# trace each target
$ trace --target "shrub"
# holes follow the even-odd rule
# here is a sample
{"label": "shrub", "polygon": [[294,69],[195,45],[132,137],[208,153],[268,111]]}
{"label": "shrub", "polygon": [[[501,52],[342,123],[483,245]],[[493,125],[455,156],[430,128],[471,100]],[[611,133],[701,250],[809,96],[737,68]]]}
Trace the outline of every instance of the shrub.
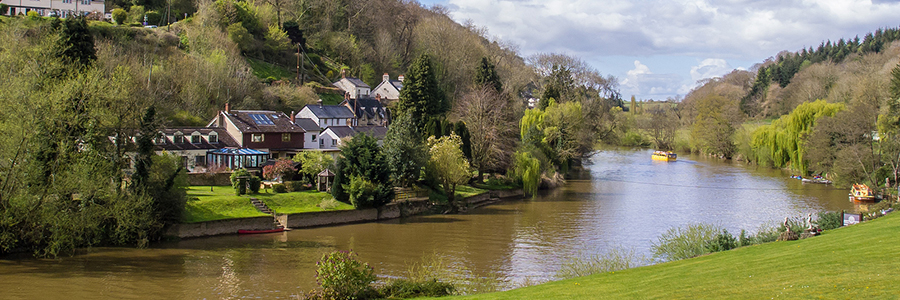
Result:
{"label": "shrub", "polygon": [[286,193],[287,191],[287,190],[284,184],[275,184],[271,187],[273,187],[273,192],[278,193]]}
{"label": "shrub", "polygon": [[369,203],[371,203],[375,193],[376,185],[360,176],[352,176],[348,190],[351,203],[356,209],[369,207]]}
{"label": "shrub", "polygon": [[0,3],[0,15],[4,15],[8,13],[9,7],[7,4]]}
{"label": "shrub", "polygon": [[828,230],[838,228],[841,226],[842,222],[841,217],[841,213],[837,212],[830,212],[824,211],[818,213],[818,217],[815,223],[818,228],[822,230]]}
{"label": "shrub", "polygon": [[324,254],[321,260],[317,263],[317,271],[316,276],[318,284],[322,287],[327,297],[338,299],[345,299],[366,298],[367,295],[371,295],[374,291],[370,285],[376,278],[373,268],[366,263],[362,263],[355,259],[355,253],[346,251],[337,251]]}
{"label": "shrub", "polygon": [[250,192],[254,193],[259,193],[259,192],[261,185],[261,181],[260,177],[255,176],[251,176],[248,180],[248,184],[249,186]]}
{"label": "shrub", "polygon": [[739,245],[737,241],[727,230],[723,229],[721,233],[717,234],[713,239],[707,242],[706,247],[707,252],[718,252],[730,250],[735,248]]}
{"label": "shrub", "polygon": [[42,17],[38,13],[37,11],[31,10],[32,11],[28,11],[26,14],[29,19],[33,19],[34,20],[39,19]]}
{"label": "shrub", "polygon": [[641,266],[646,264],[647,258],[637,255],[634,250],[613,249],[606,253],[601,255],[592,255],[586,258],[575,258],[568,261],[562,265],[556,276],[561,279],[569,279],[594,274],[603,273],[627,269]]}
{"label": "shrub", "polygon": [[252,175],[245,169],[236,170],[231,174],[230,179],[232,186],[235,190],[237,195],[242,195],[246,193],[246,186],[240,184],[238,177],[246,177],[248,178]]}
{"label": "shrub", "polygon": [[332,197],[326,197],[322,199],[322,200],[317,206],[324,210],[333,210],[341,203]]}
{"label": "shrub", "polygon": [[455,290],[454,284],[441,282],[436,279],[421,281],[414,281],[399,279],[390,282],[390,283],[379,288],[378,291],[379,296],[385,298],[399,299],[425,297],[438,297],[451,295]]}
{"label": "shrub", "polygon": [[707,224],[700,223],[696,224],[692,224],[682,228],[671,228],[665,233],[659,237],[657,241],[653,243],[651,247],[655,259],[659,259],[663,261],[671,261],[684,259],[698,256],[704,254],[709,253],[706,247],[707,243],[715,238],[718,233],[723,230],[719,226]]}
{"label": "shrub", "polygon": [[287,191],[292,192],[297,192],[302,191],[307,189],[301,181],[289,181],[284,183],[287,189]]}
{"label": "shrub", "polygon": [[127,21],[128,15],[128,14],[124,9],[120,8],[117,8],[112,10],[111,15],[112,15],[112,19],[119,25],[123,25]]}

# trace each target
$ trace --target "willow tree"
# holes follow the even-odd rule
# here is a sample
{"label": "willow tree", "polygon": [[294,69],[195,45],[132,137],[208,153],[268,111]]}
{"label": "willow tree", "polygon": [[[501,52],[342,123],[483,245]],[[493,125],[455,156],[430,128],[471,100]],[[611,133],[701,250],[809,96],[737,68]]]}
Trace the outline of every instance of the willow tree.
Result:
{"label": "willow tree", "polygon": [[802,173],[806,173],[808,164],[804,159],[805,150],[804,146],[808,137],[812,132],[817,120],[826,116],[830,117],[844,109],[844,105],[839,103],[827,103],[824,99],[801,104],[788,115],[783,116],[769,125],[762,126],[753,133],[751,144],[757,162],[761,164],[767,164],[771,163],[773,167],[789,167]]}

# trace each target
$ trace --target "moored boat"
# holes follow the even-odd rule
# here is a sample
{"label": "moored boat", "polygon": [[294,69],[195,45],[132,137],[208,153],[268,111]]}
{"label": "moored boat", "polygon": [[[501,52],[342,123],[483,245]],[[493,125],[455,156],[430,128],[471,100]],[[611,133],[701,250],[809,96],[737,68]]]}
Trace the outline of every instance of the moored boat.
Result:
{"label": "moored boat", "polygon": [[653,160],[666,161],[676,161],[678,155],[674,153],[669,151],[656,151],[652,154],[652,158]]}
{"label": "moored boat", "polygon": [[822,178],[815,178],[811,179],[807,178],[803,178],[800,180],[804,183],[809,183],[826,184],[830,184],[833,182],[832,181]]}
{"label": "moored boat", "polygon": [[857,203],[874,203],[876,199],[875,195],[871,188],[864,184],[854,184],[851,189],[849,196],[850,200],[851,200]]}

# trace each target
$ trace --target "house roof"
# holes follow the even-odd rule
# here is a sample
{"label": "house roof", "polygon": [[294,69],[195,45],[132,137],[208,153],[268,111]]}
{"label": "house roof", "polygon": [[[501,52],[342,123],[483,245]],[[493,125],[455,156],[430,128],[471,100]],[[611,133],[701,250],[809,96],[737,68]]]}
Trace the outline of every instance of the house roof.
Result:
{"label": "house roof", "polygon": [[254,149],[246,148],[223,148],[221,149],[217,149],[209,151],[208,153],[214,154],[237,155],[266,155],[270,153],[268,152]]}
{"label": "house roof", "polygon": [[305,108],[309,109],[314,115],[321,119],[323,118],[332,119],[347,119],[355,117],[353,113],[348,107],[341,105],[306,105]]}
{"label": "house roof", "polygon": [[356,112],[356,116],[362,116],[364,115],[369,118],[375,117],[377,115],[382,118],[386,118],[387,116],[386,110],[383,107],[381,101],[375,99],[370,97],[361,97],[357,99],[345,100],[339,104],[343,106],[349,107]]}
{"label": "house roof", "polygon": [[345,80],[349,82],[358,88],[370,88],[370,86],[361,80],[362,79],[351,77],[345,77],[338,81],[333,83],[334,86],[340,87],[338,84],[340,81]]}
{"label": "house roof", "polygon": [[[158,150],[174,151],[179,150],[203,150],[216,149],[228,147],[237,147],[238,145],[234,139],[227,133],[225,129],[221,128],[189,127],[174,127],[159,130],[164,136],[159,137],[165,143],[156,143],[154,147]],[[195,132],[199,132],[201,136],[201,143],[191,143],[191,135]],[[183,143],[175,143],[174,137],[179,131],[184,137]],[[218,141],[215,143],[209,143],[208,136],[214,131]]]}
{"label": "house roof", "polygon": [[238,130],[244,133],[303,133],[305,130],[291,121],[289,116],[282,112],[268,111],[232,110],[228,113],[221,112],[219,117],[224,116],[236,126]]}
{"label": "house roof", "polygon": [[309,118],[297,118],[296,120],[295,118],[295,123],[303,129],[308,132],[313,131],[321,131],[321,129],[317,123],[313,120]]}
{"label": "house roof", "polygon": [[326,131],[332,131],[339,139],[347,137],[352,137],[358,134],[358,133],[362,133],[373,137],[381,141],[386,135],[387,131],[387,127],[381,126],[360,126],[356,127],[346,126],[331,126],[326,129]]}

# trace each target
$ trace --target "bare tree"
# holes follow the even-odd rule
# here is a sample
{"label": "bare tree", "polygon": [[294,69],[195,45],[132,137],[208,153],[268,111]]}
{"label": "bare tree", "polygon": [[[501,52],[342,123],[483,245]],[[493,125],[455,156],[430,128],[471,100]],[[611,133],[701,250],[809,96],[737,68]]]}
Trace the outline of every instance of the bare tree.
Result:
{"label": "bare tree", "polygon": [[479,86],[469,92],[457,101],[453,114],[465,123],[471,135],[472,162],[474,167],[479,170],[479,174],[505,170],[510,164],[512,155],[517,145],[517,131],[515,110],[510,107],[511,102],[508,96],[498,92],[489,86]]}

